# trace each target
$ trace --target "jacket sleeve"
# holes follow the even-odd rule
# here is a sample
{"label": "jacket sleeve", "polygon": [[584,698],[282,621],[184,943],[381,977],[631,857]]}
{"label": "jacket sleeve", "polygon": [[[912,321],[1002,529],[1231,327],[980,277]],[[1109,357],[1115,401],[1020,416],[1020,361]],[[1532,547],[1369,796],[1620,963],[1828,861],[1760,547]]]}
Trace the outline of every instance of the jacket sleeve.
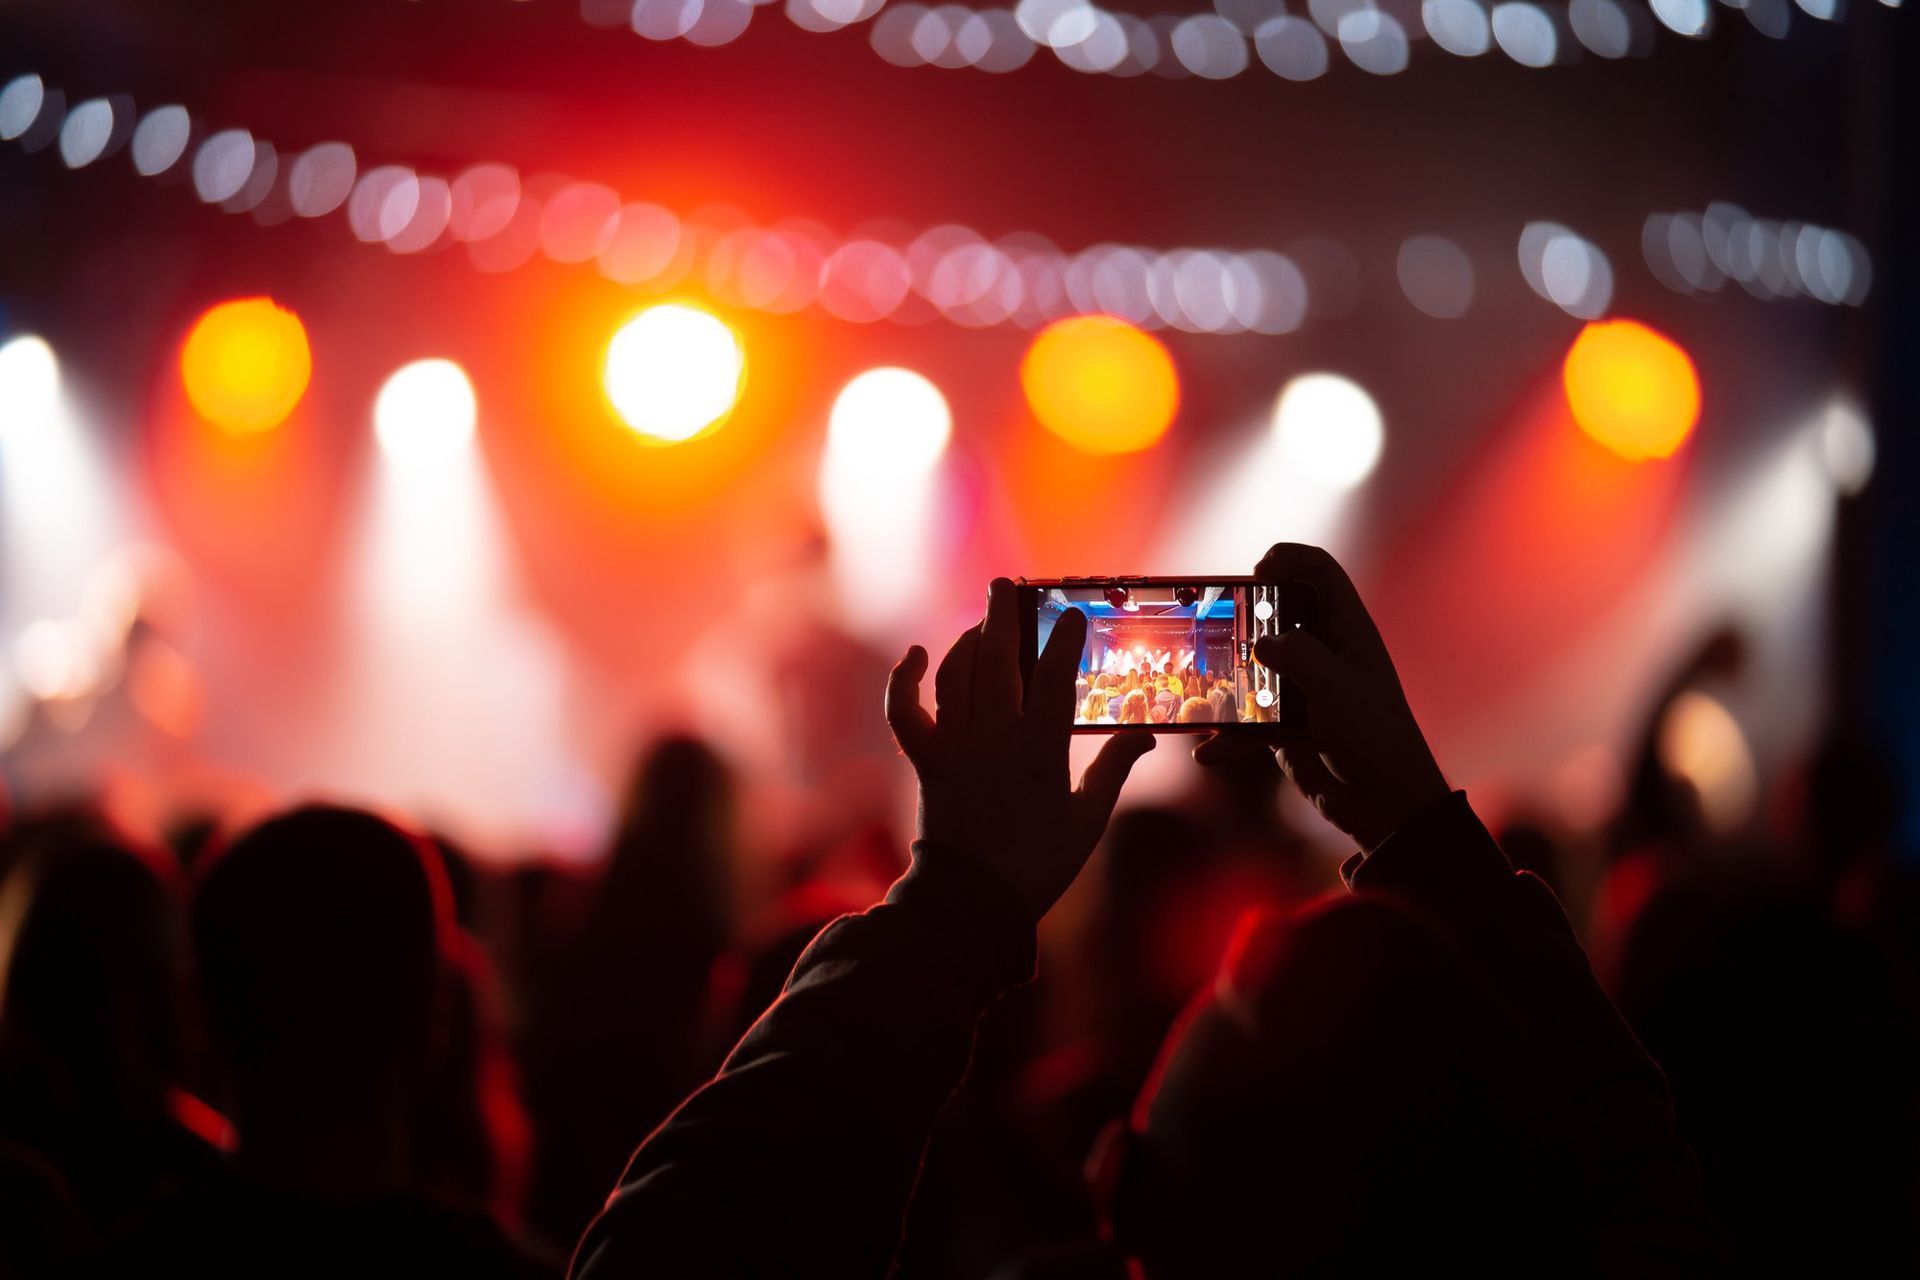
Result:
{"label": "jacket sleeve", "polygon": [[1459,791],[1432,806],[1371,853],[1355,854],[1341,869],[1347,883],[1357,894],[1388,894],[1412,904],[1443,927],[1529,1027],[1561,1071],[1560,1083],[1572,1114],[1582,1118],[1580,1140],[1591,1157],[1595,1202],[1615,1228],[1606,1247],[1623,1259],[1690,1261],[1710,1270],[1722,1246],[1707,1220],[1694,1157],[1677,1130],[1667,1081],[1595,980],[1579,942],[1551,890],[1534,874],[1515,871]]}
{"label": "jacket sleeve", "polygon": [[801,955],[781,995],[742,1038],[713,1079],[690,1096],[638,1149],[617,1189],[577,1247],[570,1274],[585,1280],[633,1277],[773,1274],[879,1276],[888,1272],[934,1118],[966,1074],[977,1018],[1006,990],[1032,977],[1036,929],[1008,888],[962,856],[916,844],[911,868],[874,908],[830,923]]}

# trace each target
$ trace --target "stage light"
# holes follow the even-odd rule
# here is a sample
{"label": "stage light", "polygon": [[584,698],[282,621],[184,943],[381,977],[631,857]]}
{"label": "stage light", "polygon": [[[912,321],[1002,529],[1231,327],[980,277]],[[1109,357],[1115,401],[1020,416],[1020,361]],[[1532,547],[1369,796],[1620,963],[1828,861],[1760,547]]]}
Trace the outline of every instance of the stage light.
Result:
{"label": "stage light", "polygon": [[1860,492],[1870,480],[1876,460],[1876,441],[1872,428],[1856,406],[1844,400],[1832,404],[1819,427],[1818,446],[1822,461],[1837,491],[1843,496],[1852,496]]}
{"label": "stage light", "polygon": [[383,453],[395,462],[408,467],[431,465],[461,453],[472,441],[477,411],[474,389],[463,368],[449,359],[419,359],[402,367],[389,377],[377,395],[374,410],[375,434]]}
{"label": "stage light", "polygon": [[223,302],[207,310],[194,325],[181,352],[180,365],[185,391],[195,410],[208,421],[238,435],[270,429],[283,421],[303,397],[311,375],[311,355],[305,330],[297,316],[264,296]]}
{"label": "stage light", "polygon": [[116,117],[115,104],[105,98],[95,98],[77,104],[68,114],[59,134],[58,149],[64,163],[71,169],[79,169],[101,158],[107,151],[116,131]]}
{"label": "stage light", "polygon": [[9,438],[15,431],[37,427],[50,418],[58,404],[60,381],[58,363],[50,346],[38,336],[23,335],[0,345],[0,439]]}
{"label": "stage light", "polygon": [[147,113],[134,130],[131,141],[132,160],[136,171],[143,176],[157,176],[171,170],[183,157],[191,137],[191,119],[185,108],[176,104],[158,107]]}
{"label": "stage light", "polygon": [[1068,317],[1052,323],[1036,337],[1021,365],[1020,377],[1030,407],[1043,426],[1081,451],[1096,454],[1126,453],[1151,447],[1166,434],[1179,404],[1178,379],[1171,356],[1157,339],[1110,315]]}
{"label": "stage light", "polygon": [[1700,387],[1693,363],[1681,347],[1652,329],[1631,319],[1588,323],[1571,346],[1564,362],[1563,379],[1569,405],[1576,421],[1585,433],[1623,458],[1637,460],[1668,457],[1680,447],[1697,422],[1700,410]]}
{"label": "stage light", "polygon": [[1722,703],[1700,690],[1687,690],[1676,698],[1661,723],[1657,748],[1660,761],[1670,773],[1691,784],[1703,818],[1712,831],[1723,836],[1741,827],[1752,814],[1758,797],[1758,780],[1751,749],[1739,723]]}
{"label": "stage light", "polygon": [[1373,472],[1383,448],[1383,422],[1377,404],[1365,390],[1352,380],[1333,373],[1312,373],[1295,377],[1283,389],[1274,408],[1273,425],[1286,467],[1325,489],[1344,490],[1357,486]]}
{"label": "stage light", "polygon": [[1271,600],[1262,597],[1254,603],[1253,614],[1256,619],[1263,622],[1270,620],[1274,613],[1274,606]]}
{"label": "stage light", "polygon": [[828,447],[836,456],[836,465],[857,470],[874,482],[886,483],[927,473],[945,452],[951,433],[951,415],[946,399],[931,380],[904,368],[884,367],[866,371],[852,379],[838,395],[830,412]]}
{"label": "stage light", "polygon": [[1110,587],[1103,590],[1104,597],[1110,606],[1117,609],[1127,609],[1131,603],[1130,592],[1124,587]]}
{"label": "stage light", "polygon": [[1198,602],[1200,594],[1197,589],[1189,586],[1176,587],[1173,593],[1176,603],[1184,608],[1191,608]]}
{"label": "stage light", "polygon": [[939,583],[932,569],[941,522],[939,463],[951,439],[951,412],[941,391],[921,374],[902,368],[885,366],[860,373],[841,390],[832,407],[818,475],[818,502],[829,539],[832,580],[851,625],[864,634],[891,642],[919,617]]}
{"label": "stage light", "polygon": [[745,374],[745,356],[738,335],[715,316],[685,304],[662,304],[645,309],[615,332],[608,346],[603,371],[605,395],[618,416],[642,438],[657,443],[679,443],[699,437],[722,424],[739,398]]}

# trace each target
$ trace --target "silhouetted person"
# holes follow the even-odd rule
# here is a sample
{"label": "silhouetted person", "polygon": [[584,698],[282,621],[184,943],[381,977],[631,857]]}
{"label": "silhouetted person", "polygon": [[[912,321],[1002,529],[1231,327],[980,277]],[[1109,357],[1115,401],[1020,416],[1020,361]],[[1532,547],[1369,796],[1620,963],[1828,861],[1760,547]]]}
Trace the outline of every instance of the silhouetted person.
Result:
{"label": "silhouetted person", "polygon": [[233,1178],[216,1192],[184,1206],[126,1251],[125,1263],[200,1275],[539,1275],[543,1271],[517,1252],[477,1208],[445,1204],[428,1195],[417,1122],[421,1090],[443,1082],[437,1059],[447,1051],[447,950],[453,926],[446,878],[429,845],[376,816],[352,809],[310,806],[267,820],[212,856],[193,899],[191,934],[210,1042],[218,1058],[237,1141]]}
{"label": "silhouetted person", "polygon": [[1916,1113],[1915,1081],[1920,1078],[1920,1031],[1910,979],[1864,928],[1837,920],[1819,883],[1749,854],[1739,865],[1700,867],[1675,879],[1643,909],[1629,935],[1616,987],[1621,1009],[1671,1078],[1680,1128],[1698,1154],[1710,1209],[1730,1233],[1742,1271],[1800,1275],[1913,1274],[1920,1269],[1920,1238],[1913,1227],[1920,1198],[1920,1114]]}
{"label": "silhouetted person", "polygon": [[[1538,878],[1516,874],[1435,763],[1405,701],[1384,646],[1342,570],[1320,550],[1281,543],[1255,569],[1263,581],[1309,581],[1320,597],[1316,629],[1261,641],[1258,659],[1302,688],[1310,719],[1275,735],[1287,776],[1360,847],[1343,870],[1354,897],[1276,935],[1259,931],[1170,1045],[1160,1086],[1145,1095],[1116,1166],[1114,1231],[1153,1276],[1283,1272],[1299,1241],[1357,1222],[1335,1250],[1316,1240],[1309,1253],[1363,1274],[1380,1264],[1584,1274],[1710,1270],[1716,1259],[1690,1154],[1675,1132],[1665,1082],[1596,985],[1558,904]],[[1133,760],[1154,745],[1148,733],[1115,733],[1074,790],[1066,767],[1073,685],[1086,619],[1063,616],[1022,688],[1014,584],[995,580],[985,621],[956,641],[936,676],[937,718],[919,702],[928,655],[913,647],[888,682],[887,718],[921,782],[920,828],[911,867],[877,906],[829,925],[802,956],[785,990],[710,1081],[645,1142],[573,1260],[578,1276],[886,1273],[932,1121],[966,1070],[975,1024],[995,998],[1033,975],[1036,923],[1076,876],[1101,833]],[[1270,1064],[1337,1094],[1327,1105],[1357,1121],[1357,1150],[1333,1164],[1347,1179],[1293,1205],[1305,1162],[1273,1149],[1296,1119],[1311,1151],[1338,1156],[1339,1126],[1321,1125],[1295,1089],[1278,1101],[1258,1086]],[[1204,755],[1246,750],[1223,736]]]}
{"label": "silhouetted person", "polygon": [[537,1131],[532,1219],[556,1240],[571,1240],[597,1209],[632,1149],[713,1064],[699,1054],[710,972],[729,941],[736,786],[724,762],[704,742],[671,736],[654,744],[635,770],[616,837],[584,918],[572,927],[550,985],[539,992],[523,1050]]}
{"label": "silhouetted person", "polygon": [[77,1230],[62,1238],[69,1244],[109,1241],[146,1220],[171,1197],[204,1184],[217,1170],[218,1152],[176,1119],[178,923],[171,891],[171,868],[163,854],[139,849],[90,814],[64,813],[24,823],[9,842],[11,868],[0,884],[0,939],[0,975],[0,1145],[14,1148],[13,1175],[24,1179],[39,1168],[55,1177],[60,1194],[69,1200]]}

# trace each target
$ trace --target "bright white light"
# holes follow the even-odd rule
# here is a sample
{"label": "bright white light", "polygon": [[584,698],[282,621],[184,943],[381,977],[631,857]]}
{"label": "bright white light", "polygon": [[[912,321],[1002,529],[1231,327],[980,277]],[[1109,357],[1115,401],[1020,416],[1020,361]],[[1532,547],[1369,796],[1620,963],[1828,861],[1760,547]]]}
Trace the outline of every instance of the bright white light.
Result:
{"label": "bright white light", "polygon": [[614,334],[607,353],[604,372],[605,394],[622,419],[641,435],[665,442],[681,442],[697,435],[727,416],[737,398],[744,369],[744,354],[736,334],[716,317],[686,305],[664,304],[643,311]]}
{"label": "bright white light", "polygon": [[1650,0],[1650,7],[1661,23],[1677,34],[1692,38],[1703,37],[1708,33],[1711,23],[1711,11],[1707,0]]}
{"label": "bright white light", "polygon": [[29,73],[15,78],[0,89],[0,140],[12,140],[21,137],[33,124],[38,117],[45,102],[45,88],[39,76]]}
{"label": "bright white light", "polygon": [[1411,55],[1405,32],[1394,17],[1380,10],[1361,8],[1348,13],[1339,19],[1336,34],[1343,50],[1354,64],[1362,70],[1375,75],[1392,75],[1404,70]]}
{"label": "bright white light", "polygon": [[144,176],[157,176],[172,168],[184,154],[191,135],[191,122],[187,110],[181,105],[165,105],[148,112],[135,129],[131,141],[132,160],[137,172]]}
{"label": "bright white light", "polygon": [[0,627],[23,625],[35,618],[71,618],[79,607],[82,587],[101,555],[118,535],[126,502],[116,493],[92,439],[74,414],[62,389],[59,366],[49,346],[37,336],[20,336],[0,346]]}
{"label": "bright white light", "polygon": [[50,346],[38,336],[24,335],[0,345],[0,439],[8,438],[18,431],[33,429],[42,425],[52,416],[58,404],[60,383],[58,363]]}
{"label": "bright white light", "polygon": [[1274,411],[1273,424],[1287,466],[1314,482],[1329,489],[1344,490],[1357,486],[1374,471],[1385,441],[1381,414],[1373,398],[1354,381],[1333,373],[1312,373],[1293,378],[1281,392]]}
{"label": "bright white light", "polygon": [[475,390],[462,368],[451,360],[434,358],[416,361],[402,367],[388,378],[375,400],[374,415],[375,435],[384,454],[395,462],[408,467],[430,466],[462,453],[472,441],[477,413]]}
{"label": "bright white light", "polygon": [[937,465],[951,437],[951,413],[942,392],[924,376],[904,368],[884,367],[858,374],[841,392],[832,407],[819,476],[819,507],[830,537],[832,575],[850,624],[877,637],[910,620],[925,602],[935,577],[928,572],[935,526]]}
{"label": "bright white light", "polygon": [[1524,66],[1542,68],[1552,65],[1557,51],[1557,37],[1553,23],[1546,13],[1533,5],[1516,1],[1495,6],[1491,22],[1494,38],[1510,58]]}
{"label": "bright white light", "polygon": [[1270,599],[1261,598],[1253,605],[1253,614],[1256,619],[1263,622],[1272,618],[1274,611],[1274,606]]}
{"label": "bright white light", "polygon": [[1523,228],[1518,244],[1518,260],[1524,279],[1535,293],[1578,318],[1595,319],[1604,314],[1611,302],[1615,282],[1610,264],[1599,248],[1562,225],[1548,222],[1531,222]]}
{"label": "bright white light", "polygon": [[357,162],[351,146],[342,142],[324,142],[311,147],[293,162],[288,177],[288,196],[295,213],[304,217],[320,217],[338,208],[352,194],[357,174]]}
{"label": "bright white light", "polygon": [[1818,445],[1822,460],[1836,490],[1844,496],[1852,496],[1860,492],[1870,480],[1876,460],[1876,441],[1871,427],[1857,407],[1847,401],[1837,401],[1829,409],[1819,428]]}
{"label": "bright white light", "polygon": [[849,467],[869,473],[869,479],[882,483],[906,476],[921,476],[939,461],[951,436],[951,413],[945,398],[932,382],[916,372],[894,366],[868,370],[850,381],[835,400],[829,419],[828,448],[844,456]]}
{"label": "bright white light", "polygon": [[1330,61],[1325,39],[1310,22],[1297,17],[1281,16],[1263,24],[1255,34],[1254,44],[1261,61],[1276,75],[1292,81],[1309,81],[1325,73]]}
{"label": "bright white light", "polygon": [[1226,79],[1237,75],[1247,67],[1249,60],[1246,40],[1230,22],[1213,15],[1202,14],[1187,17],[1173,30],[1171,41],[1172,47],[1181,64],[1196,75],[1211,79]]}
{"label": "bright white light", "polygon": [[202,143],[193,161],[193,176],[196,192],[205,203],[217,203],[233,197],[245,187],[255,165],[256,151],[251,134],[243,129],[230,129],[214,134]]}
{"label": "bright white light", "polygon": [[1272,705],[1275,699],[1275,695],[1272,689],[1268,687],[1261,687],[1255,691],[1255,701],[1262,707],[1267,707]]}
{"label": "bright white light", "polygon": [[1484,54],[1491,45],[1489,20],[1486,12],[1476,0],[1423,0],[1421,11],[1423,23],[1429,35],[1437,46],[1457,56],[1472,57]]}
{"label": "bright white light", "polygon": [[81,168],[100,158],[111,140],[115,124],[114,107],[106,98],[95,98],[79,103],[69,112],[60,132],[58,146],[63,162],[71,169]]}

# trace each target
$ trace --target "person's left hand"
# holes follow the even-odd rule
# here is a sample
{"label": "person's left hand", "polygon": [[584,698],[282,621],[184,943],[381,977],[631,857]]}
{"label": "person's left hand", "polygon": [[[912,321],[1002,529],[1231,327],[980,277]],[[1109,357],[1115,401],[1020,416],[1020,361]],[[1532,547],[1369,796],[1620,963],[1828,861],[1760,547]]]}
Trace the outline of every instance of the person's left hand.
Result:
{"label": "person's left hand", "polygon": [[1019,668],[1018,592],[1013,582],[1001,577],[991,582],[986,620],[958,637],[935,676],[936,718],[920,705],[919,686],[929,665],[926,650],[914,645],[889,676],[885,715],[895,738],[920,778],[919,838],[970,857],[1009,886],[1037,921],[1072,883],[1103,832],[1134,761],[1155,747],[1153,735],[1143,731],[1119,732],[1108,739],[1075,788],[1071,786],[1068,751],[1074,717],[1074,689],[1086,628],[1086,615],[1071,609],[1056,623],[1023,696]]}

